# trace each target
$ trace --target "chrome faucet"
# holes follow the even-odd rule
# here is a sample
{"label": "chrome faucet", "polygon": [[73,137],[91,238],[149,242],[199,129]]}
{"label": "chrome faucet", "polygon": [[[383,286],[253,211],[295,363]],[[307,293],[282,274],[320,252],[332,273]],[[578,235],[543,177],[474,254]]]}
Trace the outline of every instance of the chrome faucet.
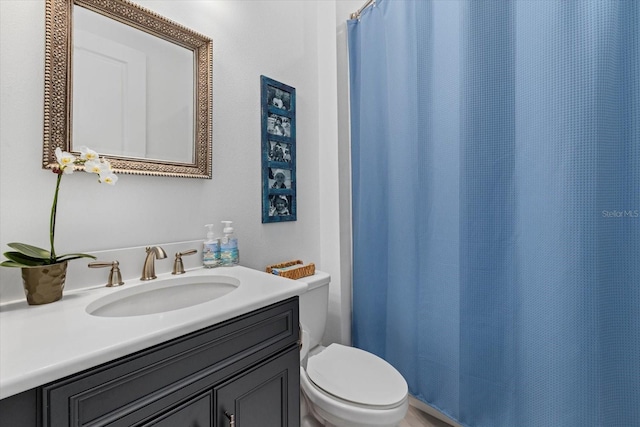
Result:
{"label": "chrome faucet", "polygon": [[163,259],[167,257],[166,253],[161,247],[157,246],[151,247],[146,247],[146,256],[145,261],[143,267],[142,275],[140,279],[144,281],[156,279],[155,270],[155,259]]}

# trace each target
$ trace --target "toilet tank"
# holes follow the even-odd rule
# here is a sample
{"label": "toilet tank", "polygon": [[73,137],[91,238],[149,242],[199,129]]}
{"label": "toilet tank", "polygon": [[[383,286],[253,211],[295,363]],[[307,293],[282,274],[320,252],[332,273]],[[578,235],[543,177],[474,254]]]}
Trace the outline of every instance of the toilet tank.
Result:
{"label": "toilet tank", "polygon": [[304,330],[308,333],[309,337],[308,349],[312,349],[321,343],[325,328],[327,318],[330,275],[320,271],[316,271],[315,275],[304,277],[298,280],[303,281],[308,284],[308,290],[299,297],[300,311],[300,322]]}

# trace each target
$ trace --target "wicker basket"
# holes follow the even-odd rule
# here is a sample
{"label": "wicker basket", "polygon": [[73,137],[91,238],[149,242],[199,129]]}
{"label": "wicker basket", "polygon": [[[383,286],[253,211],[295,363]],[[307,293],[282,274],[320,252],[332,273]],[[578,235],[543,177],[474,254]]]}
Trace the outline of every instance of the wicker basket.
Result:
{"label": "wicker basket", "polygon": [[292,279],[297,279],[315,274],[315,265],[311,263],[305,265],[301,260],[296,260],[267,266],[265,271],[268,273],[273,274]]}

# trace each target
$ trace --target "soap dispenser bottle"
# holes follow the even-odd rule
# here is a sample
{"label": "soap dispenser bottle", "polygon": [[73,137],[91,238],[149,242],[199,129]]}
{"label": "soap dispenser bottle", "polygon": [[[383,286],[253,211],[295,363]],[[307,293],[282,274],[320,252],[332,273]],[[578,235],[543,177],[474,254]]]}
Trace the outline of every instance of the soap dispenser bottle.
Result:
{"label": "soap dispenser bottle", "polygon": [[205,225],[209,230],[207,233],[206,239],[203,244],[203,266],[206,268],[212,268],[216,267],[220,265],[221,252],[220,251],[220,244],[218,239],[214,238],[213,224],[209,224]]}
{"label": "soap dispenser bottle", "polygon": [[221,260],[221,265],[226,266],[233,266],[239,264],[239,254],[237,238],[232,236],[234,230],[232,226],[232,221],[221,221],[224,225],[223,232],[225,236],[221,240],[220,246]]}

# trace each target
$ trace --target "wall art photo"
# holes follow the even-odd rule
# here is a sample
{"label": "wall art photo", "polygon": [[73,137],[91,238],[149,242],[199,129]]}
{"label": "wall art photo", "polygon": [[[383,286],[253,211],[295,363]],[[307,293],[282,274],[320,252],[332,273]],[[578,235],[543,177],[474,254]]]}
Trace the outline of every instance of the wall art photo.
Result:
{"label": "wall art photo", "polygon": [[291,127],[290,118],[288,117],[276,114],[269,114],[268,120],[267,131],[269,134],[278,136],[291,137]]}
{"label": "wall art photo", "polygon": [[262,186],[262,223],[270,223],[297,220],[296,207],[296,119],[295,88],[289,86],[265,76],[261,76],[261,114]]}
{"label": "wall art photo", "polygon": [[268,104],[278,109],[289,111],[291,110],[291,92],[269,85],[267,85],[267,100]]}
{"label": "wall art photo", "polygon": [[283,189],[292,188],[291,170],[288,169],[272,168],[271,167],[269,175],[269,188],[274,189]]}
{"label": "wall art photo", "polygon": [[291,145],[280,141],[269,140],[269,144],[268,161],[291,163]]}
{"label": "wall art photo", "polygon": [[271,195],[269,198],[269,217],[285,217],[291,215],[289,208],[290,205],[291,207],[292,195],[282,195]]}

